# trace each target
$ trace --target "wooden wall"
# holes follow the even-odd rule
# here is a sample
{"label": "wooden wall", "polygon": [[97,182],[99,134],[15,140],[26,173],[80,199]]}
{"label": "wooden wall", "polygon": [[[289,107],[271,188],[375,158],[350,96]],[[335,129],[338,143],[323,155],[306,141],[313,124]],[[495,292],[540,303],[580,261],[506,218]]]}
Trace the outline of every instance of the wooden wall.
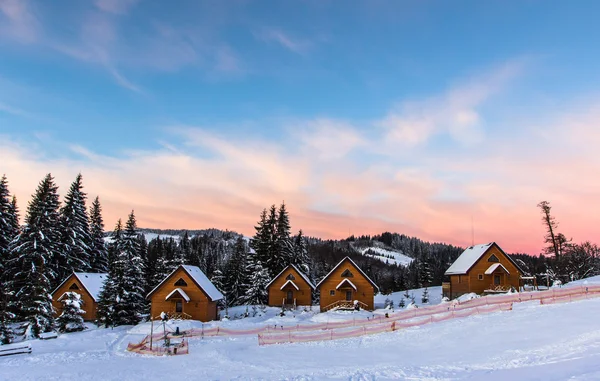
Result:
{"label": "wooden wall", "polygon": [[[458,282],[458,275],[451,275],[452,298],[455,298],[463,294],[471,292],[481,294],[486,290],[494,287],[493,276],[495,274],[501,274],[502,278],[501,286],[511,286],[518,290],[520,286],[520,278],[521,274],[517,268],[497,246],[493,245],[472,267],[466,275],[460,275],[461,283]],[[492,274],[486,276],[485,271],[495,263],[501,263],[511,274],[507,274],[503,269],[498,269]],[[488,259],[492,254],[498,258],[499,262],[489,262]],[[479,274],[483,275],[483,280],[479,280]]]}
{"label": "wooden wall", "polygon": [[[160,312],[175,313],[175,302],[176,298],[166,301],[165,299],[174,289],[178,288],[183,289],[190,299],[190,302],[186,302],[184,298],[182,302],[184,313],[192,316],[191,319],[205,322],[217,319],[217,309],[216,302],[212,302],[206,294],[194,282],[187,272],[181,268],[173,274],[150,296],[151,306],[151,315],[152,319],[160,319]],[[177,286],[173,285],[181,278],[186,282],[188,286]]]}
{"label": "wooden wall", "polygon": [[[319,286],[320,294],[320,305],[322,313],[325,307],[336,301],[345,300],[346,296],[344,290],[336,290],[336,286],[344,279],[348,279],[357,287],[357,291],[352,290],[352,300],[358,300],[368,306],[367,309],[372,310],[374,309],[374,299],[375,289],[373,286],[349,260],[345,259],[341,265],[336,268],[334,272],[329,275]],[[345,278],[340,275],[347,269],[350,270],[354,276],[350,278]],[[331,290],[335,290],[335,295],[330,295]]]}
{"label": "wooden wall", "polygon": [[[83,301],[82,309],[86,312],[82,315],[84,320],[88,321],[92,321],[96,319],[97,309],[97,303],[95,302],[79,280],[73,273],[67,280],[53,295],[52,298],[52,304],[55,310],[56,316],[60,316],[62,312],[62,303],[57,300],[66,292],[72,291],[78,293]],[[72,290],[68,289],[73,285],[74,282],[79,288],[79,290]]]}
{"label": "wooden wall", "polygon": [[293,292],[293,296],[296,300],[296,306],[308,306],[312,305],[312,290],[308,283],[304,279],[292,266],[285,270],[282,274],[271,283],[268,289],[268,306],[282,306],[283,301],[287,296],[288,288],[281,290],[281,288],[287,281],[286,277],[291,274],[295,277],[294,283],[298,286],[300,290],[296,290],[293,286],[289,286]]}

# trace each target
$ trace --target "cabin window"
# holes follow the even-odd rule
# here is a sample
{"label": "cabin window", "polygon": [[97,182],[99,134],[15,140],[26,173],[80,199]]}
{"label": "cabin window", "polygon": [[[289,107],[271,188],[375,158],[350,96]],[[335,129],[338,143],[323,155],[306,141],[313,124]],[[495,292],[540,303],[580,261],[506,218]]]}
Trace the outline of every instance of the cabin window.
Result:
{"label": "cabin window", "polygon": [[335,290],[330,290],[330,296],[335,296]]}
{"label": "cabin window", "polygon": [[353,275],[347,268],[341,275],[341,277],[353,277]]}
{"label": "cabin window", "polygon": [[180,278],[175,282],[175,286],[183,286],[183,287],[187,286],[187,283],[181,278]]}
{"label": "cabin window", "polygon": [[478,278],[479,280],[483,280],[483,274],[478,274]]}
{"label": "cabin window", "polygon": [[68,288],[71,290],[79,290],[79,288],[77,284],[75,283],[74,283]]}
{"label": "cabin window", "polygon": [[183,307],[182,302],[183,301],[180,300],[176,301],[176,313],[182,313],[183,311]]}
{"label": "cabin window", "polygon": [[295,278],[293,274],[291,272],[286,278],[286,280],[293,280],[291,281],[295,280]]}
{"label": "cabin window", "polygon": [[493,254],[488,258],[488,262],[499,262],[499,261],[498,257]]}

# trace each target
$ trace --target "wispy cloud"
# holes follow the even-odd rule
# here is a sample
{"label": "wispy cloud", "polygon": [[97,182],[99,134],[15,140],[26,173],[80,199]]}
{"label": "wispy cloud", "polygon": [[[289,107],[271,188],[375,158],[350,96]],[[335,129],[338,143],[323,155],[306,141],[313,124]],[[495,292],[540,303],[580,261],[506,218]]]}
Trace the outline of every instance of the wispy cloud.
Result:
{"label": "wispy cloud", "polygon": [[139,0],[95,0],[96,7],[103,11],[115,14],[122,15],[128,13],[129,10],[139,2]]}
{"label": "wispy cloud", "polygon": [[4,18],[4,22],[0,16],[0,37],[3,35],[11,37],[23,43],[33,43],[37,38],[39,30],[39,23],[31,7],[31,4],[26,0],[0,0],[0,13]]}
{"label": "wispy cloud", "polygon": [[274,42],[294,53],[302,55],[306,54],[312,46],[314,44],[308,40],[293,37],[279,28],[265,28],[255,33],[255,36],[260,39],[267,42]]}

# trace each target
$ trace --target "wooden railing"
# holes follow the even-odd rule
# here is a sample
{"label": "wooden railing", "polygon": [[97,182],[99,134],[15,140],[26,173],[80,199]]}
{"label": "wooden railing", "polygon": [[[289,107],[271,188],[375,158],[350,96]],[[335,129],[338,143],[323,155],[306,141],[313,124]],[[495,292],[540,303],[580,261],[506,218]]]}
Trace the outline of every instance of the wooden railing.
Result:
{"label": "wooden railing", "polygon": [[[325,307],[324,308],[325,312],[336,308],[345,309],[354,309],[355,307],[355,301],[341,300],[339,300]],[[364,309],[368,309],[368,305],[362,302],[358,301],[356,301],[360,308]]]}
{"label": "wooden railing", "polygon": [[[167,313],[169,321],[170,320],[192,320],[192,316],[183,312],[179,313],[172,311]],[[153,320],[161,320],[161,316],[159,315],[155,317],[154,316]]]}
{"label": "wooden railing", "polygon": [[286,303],[287,299],[288,298],[283,298],[282,301],[282,309],[290,308],[295,310],[297,308],[296,299],[296,298],[293,299],[293,303],[292,304]]}

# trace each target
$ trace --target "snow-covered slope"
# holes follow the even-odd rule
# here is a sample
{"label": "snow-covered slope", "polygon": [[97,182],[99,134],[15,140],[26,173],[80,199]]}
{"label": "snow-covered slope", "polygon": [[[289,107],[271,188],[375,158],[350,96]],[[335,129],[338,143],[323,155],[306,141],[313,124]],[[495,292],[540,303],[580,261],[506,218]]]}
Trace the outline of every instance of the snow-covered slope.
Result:
{"label": "snow-covered slope", "polygon": [[400,252],[387,249],[375,246],[371,247],[361,248],[356,248],[354,249],[366,256],[377,259],[390,264],[395,264],[403,266],[408,266],[414,259],[405,255]]}
{"label": "snow-covered slope", "polygon": [[[129,327],[110,329],[94,329],[84,332],[61,335],[57,340],[32,341],[33,354],[0,358],[0,380],[171,380],[194,379],[229,380],[448,380],[600,380],[600,331],[596,317],[600,312],[600,298],[577,302],[551,305],[540,305],[535,302],[516,304],[513,311],[474,316],[376,335],[335,341],[258,347],[256,336],[225,338],[190,339],[190,355],[167,357],[141,356],[124,351],[128,342],[138,342],[144,334],[128,333]],[[338,317],[343,314],[318,314],[319,318]],[[291,316],[278,319],[296,320]]]}

